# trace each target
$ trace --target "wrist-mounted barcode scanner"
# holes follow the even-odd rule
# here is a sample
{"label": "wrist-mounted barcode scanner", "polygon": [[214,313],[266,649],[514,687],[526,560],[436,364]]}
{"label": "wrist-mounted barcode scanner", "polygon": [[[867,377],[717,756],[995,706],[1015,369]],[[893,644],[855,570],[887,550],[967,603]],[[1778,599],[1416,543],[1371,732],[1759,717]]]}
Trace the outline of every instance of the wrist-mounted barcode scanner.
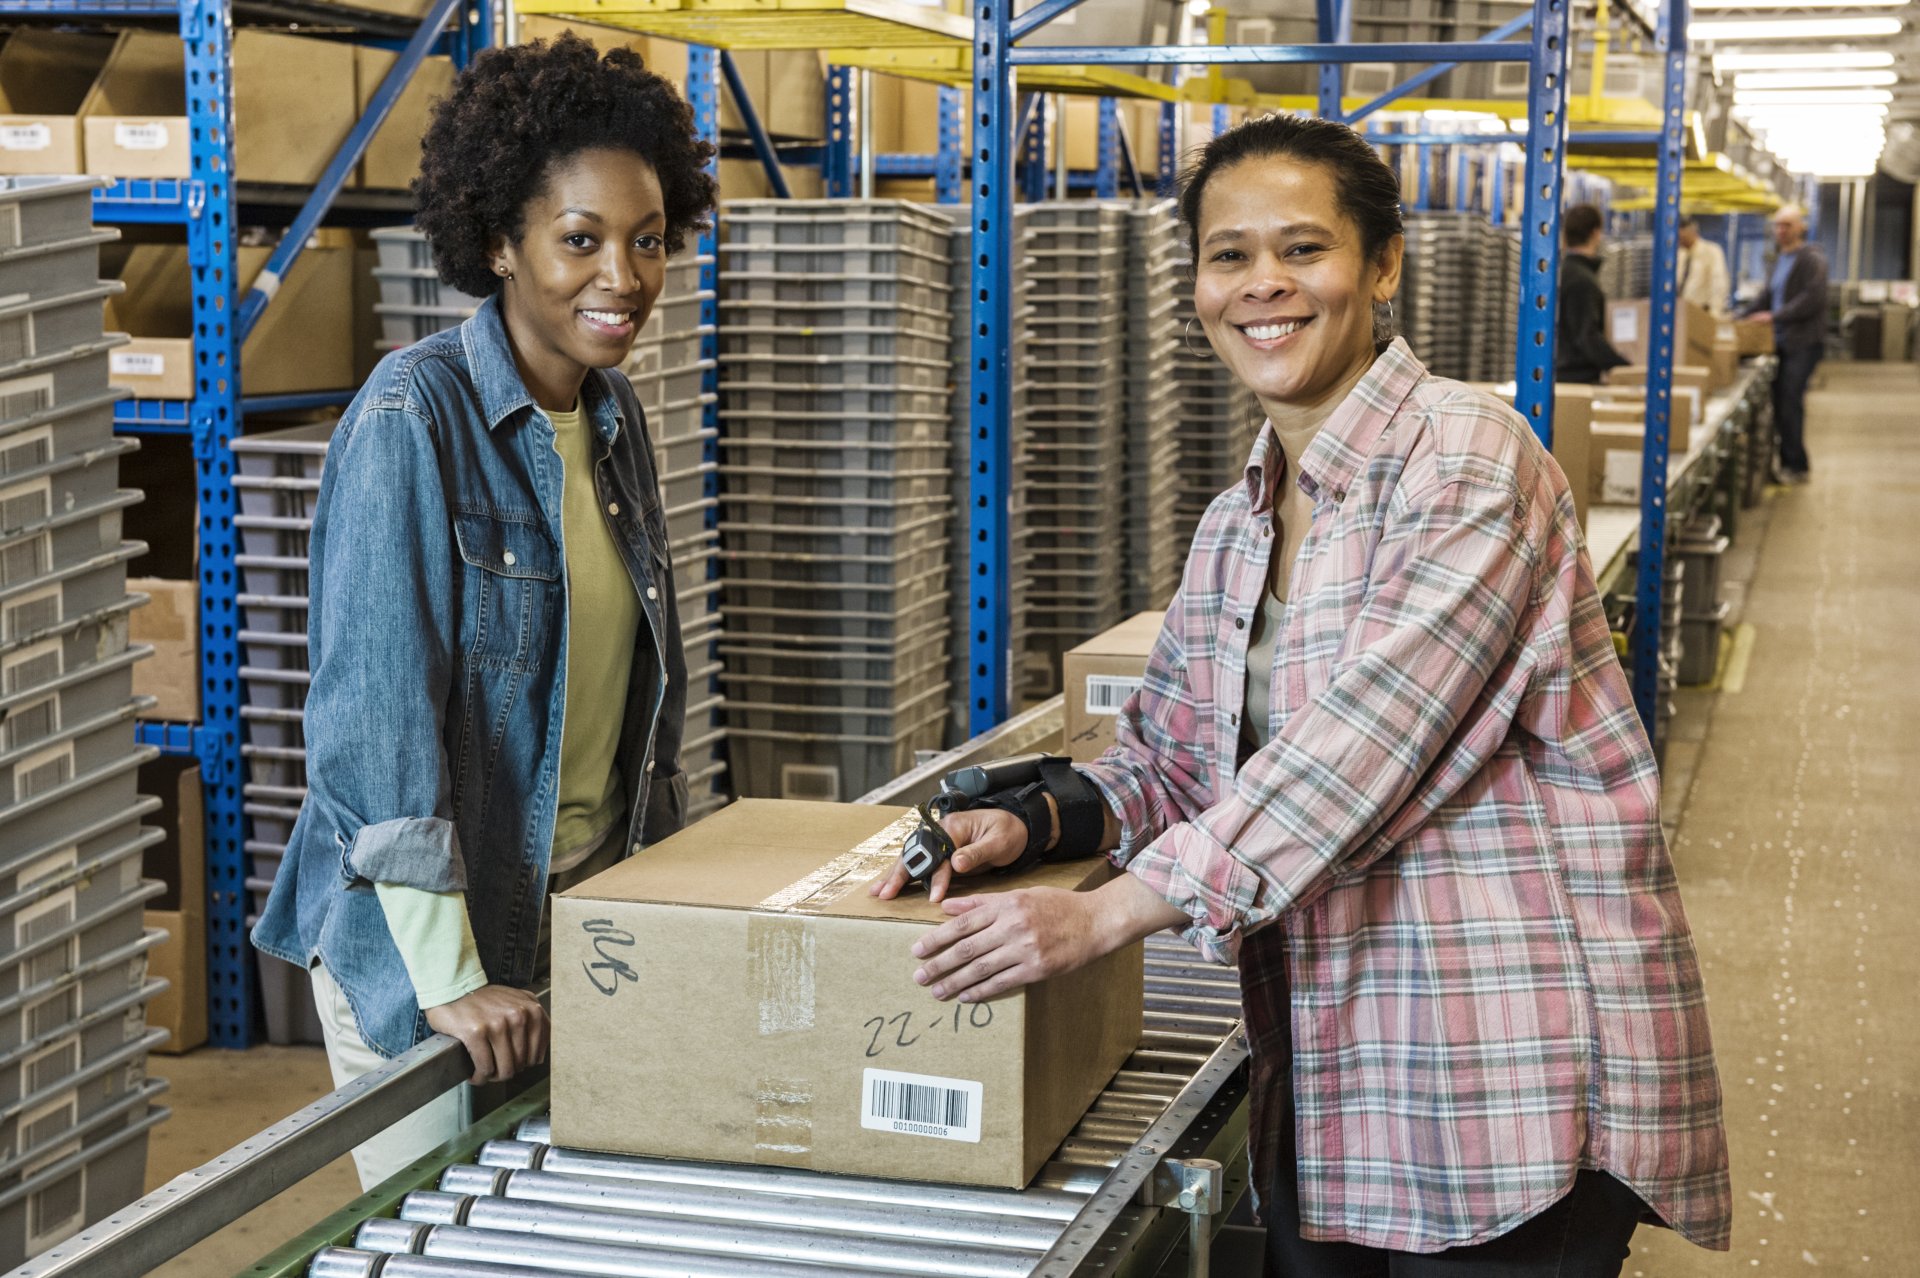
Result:
{"label": "wrist-mounted barcode scanner", "polygon": [[[1105,805],[1097,790],[1065,757],[1034,753],[955,770],[942,778],[940,793],[917,807],[921,822],[903,846],[902,859],[912,884],[924,886],[958,848],[939,821],[957,811],[993,809],[1009,812],[1021,820],[1027,832],[1026,850],[1002,872],[1021,871],[1035,864],[1074,860],[1097,854],[1105,823]],[[1052,808],[1060,812],[1057,828]]]}

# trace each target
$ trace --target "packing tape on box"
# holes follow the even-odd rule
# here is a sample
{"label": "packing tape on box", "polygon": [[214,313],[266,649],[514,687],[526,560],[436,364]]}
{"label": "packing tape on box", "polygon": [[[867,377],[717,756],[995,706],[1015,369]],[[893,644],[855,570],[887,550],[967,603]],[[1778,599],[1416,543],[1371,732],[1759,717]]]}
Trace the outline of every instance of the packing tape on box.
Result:
{"label": "packing tape on box", "polygon": [[852,849],[763,900],[754,909],[761,912],[808,914],[820,912],[853,887],[869,881],[887,868],[899,856],[907,838],[919,823],[917,813],[907,813]]}
{"label": "packing tape on box", "polygon": [[754,1092],[755,1111],[754,1126],[756,1161],[765,1161],[787,1166],[806,1166],[811,1160],[813,1127],[811,1113],[814,1096],[809,1080],[785,1078],[762,1078],[756,1081]]}

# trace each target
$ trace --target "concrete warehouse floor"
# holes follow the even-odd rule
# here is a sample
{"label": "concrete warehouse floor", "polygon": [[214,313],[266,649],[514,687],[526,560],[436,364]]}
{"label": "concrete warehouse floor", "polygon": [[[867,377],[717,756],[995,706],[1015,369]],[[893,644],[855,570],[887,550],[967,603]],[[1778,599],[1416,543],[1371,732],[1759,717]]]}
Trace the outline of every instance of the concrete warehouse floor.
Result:
{"label": "concrete warehouse floor", "polygon": [[[1903,1275],[1920,1271],[1909,1189],[1920,1177],[1920,1017],[1911,996],[1920,983],[1920,949],[1909,942],[1920,901],[1920,729],[1920,689],[1909,669],[1920,626],[1920,555],[1914,551],[1913,515],[1920,510],[1920,443],[1913,426],[1920,371],[1906,365],[1829,364],[1809,402],[1813,484],[1775,492],[1746,519],[1722,575],[1736,635],[1716,688],[1682,691],[1665,773],[1669,831],[1706,974],[1727,1105],[1736,1210],[1733,1253],[1703,1253],[1663,1230],[1641,1229],[1624,1273],[1640,1278],[1688,1278],[1806,1270]],[[184,1058],[155,1058],[152,1072],[172,1080],[173,1117],[153,1134],[149,1186],[206,1160],[329,1090],[321,1049],[264,1047],[238,1054],[204,1050]],[[176,1278],[233,1274],[355,1196],[351,1163],[343,1158],[156,1273]]]}

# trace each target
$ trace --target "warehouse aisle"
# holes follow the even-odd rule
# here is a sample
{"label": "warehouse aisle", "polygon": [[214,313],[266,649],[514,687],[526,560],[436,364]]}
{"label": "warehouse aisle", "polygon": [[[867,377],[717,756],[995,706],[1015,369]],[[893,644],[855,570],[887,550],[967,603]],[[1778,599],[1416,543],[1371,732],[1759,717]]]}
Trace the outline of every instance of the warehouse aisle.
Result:
{"label": "warehouse aisle", "polygon": [[1625,1272],[1643,1278],[1819,1271],[1905,1275],[1919,1267],[1911,1188],[1920,1175],[1920,1007],[1920,950],[1911,943],[1920,896],[1920,784],[1920,689],[1913,676],[1914,637],[1920,634],[1920,561],[1912,520],[1920,505],[1920,436],[1914,428],[1920,371],[1909,365],[1829,364],[1809,404],[1814,483],[1774,494],[1744,619],[1753,639],[1748,660],[1729,663],[1673,849],[1703,961],[1727,1105],[1736,1211],[1732,1255],[1702,1253],[1661,1230],[1642,1230]]}

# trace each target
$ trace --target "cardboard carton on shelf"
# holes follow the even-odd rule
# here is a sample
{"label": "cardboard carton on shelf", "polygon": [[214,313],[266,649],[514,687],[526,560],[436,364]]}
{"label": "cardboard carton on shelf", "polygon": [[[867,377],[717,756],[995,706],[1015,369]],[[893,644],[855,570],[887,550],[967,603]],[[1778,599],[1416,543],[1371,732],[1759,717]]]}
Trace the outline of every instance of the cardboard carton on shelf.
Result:
{"label": "cardboard carton on shelf", "polygon": [[155,654],[134,666],[133,689],[136,696],[153,696],[157,701],[142,717],[171,722],[191,722],[199,719],[199,699],[197,581],[152,577],[128,579],[129,592],[148,595],[148,603],[133,610],[128,623],[131,643],[152,645]]}
{"label": "cardboard carton on shelf", "polygon": [[1773,327],[1770,320],[1739,319],[1733,322],[1733,332],[1739,355],[1743,357],[1774,353],[1775,348]]}
{"label": "cardboard carton on shelf", "polygon": [[1591,441],[1592,473],[1589,481],[1592,501],[1599,504],[1639,504],[1645,443],[1644,426],[1640,422],[1614,418],[1598,412],[1592,427]]}
{"label": "cardboard carton on shelf", "polygon": [[0,48],[0,174],[79,174],[85,172],[79,112],[115,45],[113,36],[22,27],[11,34]]}
{"label": "cardboard carton on shelf", "polygon": [[1114,743],[1116,718],[1128,697],[1142,685],[1147,660],[1164,624],[1165,611],[1144,611],[1069,650],[1062,658],[1066,751],[1075,761],[1086,762],[1097,758]]}
{"label": "cardboard carton on shelf", "polygon": [[166,894],[154,899],[144,913],[144,927],[163,930],[167,937],[149,953],[150,974],[168,981],[168,988],[147,1006],[148,1024],[169,1030],[171,1037],[154,1050],[171,1054],[189,1052],[207,1039],[207,981],[205,855],[203,800],[200,769],[189,760],[163,756],[139,768],[140,790],[161,799],[161,807],[150,821],[164,831],[167,838],[145,850],[142,875],[166,884]]}
{"label": "cardboard carton on shelf", "polygon": [[[416,71],[394,105],[386,121],[370,141],[353,180],[356,186],[371,189],[406,190],[419,172],[422,139],[429,124],[433,105],[450,91],[455,74],[450,58],[429,56]],[[354,46],[357,106],[362,115],[387,74],[398,61],[397,53],[370,46]]]}
{"label": "cardboard carton on shelf", "polygon": [[[348,233],[326,229],[302,252],[242,349],[241,382],[246,394],[281,394],[349,388],[355,385],[353,251]],[[142,398],[191,399],[194,389],[193,325],[189,262],[184,244],[122,244],[103,252],[103,263],[127,285],[125,292],[106,303],[105,328],[130,334],[134,341],[110,355],[110,380]],[[243,296],[270,256],[270,248],[242,246],[237,251],[238,292]]]}
{"label": "cardboard carton on shelf", "polygon": [[[232,48],[234,147],[237,180],[244,182],[307,185],[317,181],[357,119],[354,48],[350,45],[245,29],[234,32]],[[142,30],[122,31],[112,54],[81,108],[86,172],[112,177],[183,178],[191,175],[183,45],[177,36]]]}
{"label": "cardboard carton on shelf", "polygon": [[[867,895],[868,881],[892,865],[915,818],[910,809],[746,798],[555,899],[552,1108],[556,1144],[645,1155],[775,1165],[888,1178],[1016,1188],[1027,1184],[1138,1045],[1142,1022],[1142,949],[1133,945],[1082,969],[983,1004],[941,1003],[912,979],[911,943],[947,918],[919,892],[885,903]],[[1109,880],[1111,867],[1097,859],[1038,868],[1022,876],[971,878],[955,890],[986,895],[1034,885],[1087,891]]]}
{"label": "cardboard carton on shelf", "polygon": [[[1650,300],[1610,301],[1607,312],[1607,338],[1614,348],[1636,365],[1645,365],[1648,361],[1650,330]],[[1674,350],[1674,363],[1704,367],[1710,360],[1718,324],[1709,310],[1694,303],[1676,297],[1676,314],[1679,322]]]}

